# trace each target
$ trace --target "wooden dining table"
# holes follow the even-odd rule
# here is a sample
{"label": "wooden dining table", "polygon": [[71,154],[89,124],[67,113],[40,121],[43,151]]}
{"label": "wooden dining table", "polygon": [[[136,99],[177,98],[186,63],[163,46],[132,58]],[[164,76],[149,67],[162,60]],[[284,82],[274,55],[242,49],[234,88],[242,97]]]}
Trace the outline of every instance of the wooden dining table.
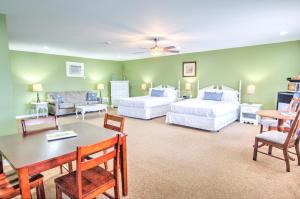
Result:
{"label": "wooden dining table", "polygon": [[277,127],[278,129],[278,131],[284,131],[285,127],[284,126],[284,122],[289,120],[293,120],[294,119],[296,115],[292,115],[288,113],[283,111],[273,110],[261,110],[257,112],[256,113],[256,114],[262,117],[270,118],[275,119],[277,119],[278,123]]}
{"label": "wooden dining table", "polygon": [[[29,177],[59,166],[76,160],[76,147],[93,144],[113,137],[119,132],[117,132],[87,123],[80,122],[69,124],[59,126],[59,131],[74,131],[78,135],[75,137],[58,140],[48,141],[46,135],[57,130],[24,136],[21,134],[8,135],[0,138],[0,173],[3,173],[3,165],[2,156],[6,159],[17,172],[19,176],[19,180],[21,191],[21,195],[23,199],[27,199],[31,198],[29,181]],[[126,141],[127,135],[122,133],[120,151],[120,164],[122,187],[122,192],[123,196],[128,196],[127,166],[127,145]]]}

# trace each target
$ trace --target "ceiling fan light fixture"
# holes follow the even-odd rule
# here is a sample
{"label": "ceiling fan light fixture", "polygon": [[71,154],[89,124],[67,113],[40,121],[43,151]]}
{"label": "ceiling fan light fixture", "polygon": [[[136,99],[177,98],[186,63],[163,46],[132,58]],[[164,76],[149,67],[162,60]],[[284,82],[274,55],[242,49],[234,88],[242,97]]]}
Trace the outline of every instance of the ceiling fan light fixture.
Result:
{"label": "ceiling fan light fixture", "polygon": [[150,51],[151,55],[154,56],[158,56],[162,54],[163,52],[163,48],[159,47],[160,46],[156,46],[150,49]]}

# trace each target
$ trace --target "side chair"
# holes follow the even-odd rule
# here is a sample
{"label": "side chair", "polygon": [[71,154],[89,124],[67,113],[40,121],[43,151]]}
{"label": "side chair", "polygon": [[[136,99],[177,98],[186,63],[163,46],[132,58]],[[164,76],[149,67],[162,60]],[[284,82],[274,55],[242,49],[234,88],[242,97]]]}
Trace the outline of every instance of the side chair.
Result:
{"label": "side chair", "polygon": [[[118,175],[120,157],[120,135],[117,135],[112,138],[98,143],[86,146],[77,146],[77,170],[65,175],[55,179],[56,189],[56,199],[62,199],[62,193],[66,194],[68,197],[72,198],[84,199],[89,198],[95,198],[100,195],[103,194],[110,198],[120,199]],[[99,166],[100,164],[113,159],[114,168],[112,173]],[[101,152],[110,149],[109,152],[88,160],[86,160],[86,157]],[[105,192],[108,190],[112,188],[114,188],[114,197]]]}
{"label": "side chair", "polygon": [[[257,153],[259,152],[285,161],[286,165],[286,171],[290,173],[290,165],[289,158],[290,160],[289,152],[290,154],[289,149],[295,147],[295,149],[298,161],[298,165],[300,166],[300,156],[299,147],[300,131],[299,133],[300,128],[300,124],[299,120],[300,110],[296,111],[296,116],[292,123],[291,127],[288,133],[286,133],[274,130],[263,132],[257,135],[256,134],[255,140],[253,156],[253,160],[256,161],[257,159]],[[272,155],[272,150],[270,150],[270,148],[274,147],[279,149],[283,151],[283,153],[284,159]],[[268,145],[269,146],[269,152],[267,153],[263,153],[265,152],[258,151],[259,145],[260,142],[264,145]]]}

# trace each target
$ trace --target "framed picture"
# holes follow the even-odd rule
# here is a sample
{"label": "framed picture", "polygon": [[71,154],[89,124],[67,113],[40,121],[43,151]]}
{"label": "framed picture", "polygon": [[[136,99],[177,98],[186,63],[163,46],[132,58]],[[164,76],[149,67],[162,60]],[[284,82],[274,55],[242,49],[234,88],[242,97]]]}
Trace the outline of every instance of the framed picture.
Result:
{"label": "framed picture", "polygon": [[192,61],[190,62],[183,62],[183,77],[196,77],[196,61]]}
{"label": "framed picture", "polygon": [[66,73],[67,77],[80,77],[84,78],[84,65],[83,63],[73,62],[66,62]]}

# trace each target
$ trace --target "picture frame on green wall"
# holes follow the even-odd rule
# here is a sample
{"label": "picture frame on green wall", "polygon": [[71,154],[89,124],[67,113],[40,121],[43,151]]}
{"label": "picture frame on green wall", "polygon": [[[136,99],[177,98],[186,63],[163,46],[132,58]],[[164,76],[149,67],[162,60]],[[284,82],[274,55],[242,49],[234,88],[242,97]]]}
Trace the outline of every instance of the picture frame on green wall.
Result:
{"label": "picture frame on green wall", "polygon": [[196,61],[191,61],[189,62],[183,62],[182,69],[182,76],[185,77],[196,77],[196,70],[197,68]]}

